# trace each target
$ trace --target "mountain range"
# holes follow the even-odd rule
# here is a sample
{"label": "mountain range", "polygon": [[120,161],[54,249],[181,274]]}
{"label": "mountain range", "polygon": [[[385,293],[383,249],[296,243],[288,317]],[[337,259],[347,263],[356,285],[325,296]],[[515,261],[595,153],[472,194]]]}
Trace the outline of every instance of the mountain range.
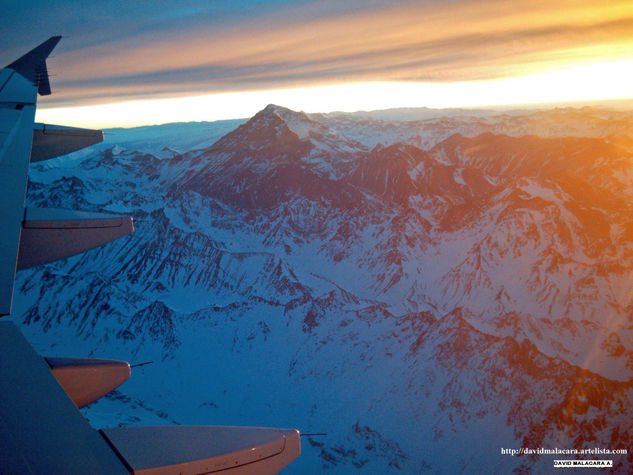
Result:
{"label": "mountain range", "polygon": [[[503,448],[628,448],[633,440],[630,424],[633,401],[633,223],[633,113],[594,107],[495,112],[406,110],[377,113],[306,114],[271,104],[250,119],[212,123],[188,123],[110,131],[101,146],[32,165],[27,200],[29,206],[104,211],[134,216],[136,232],[94,251],[17,273],[14,319],[41,354],[108,357],[149,364],[133,370],[132,378],[116,391],[83,411],[94,426],[180,423],[294,427],[305,433],[328,433],[303,438],[303,454],[283,473],[370,473],[549,472],[558,455],[504,455]],[[614,472],[629,470],[632,455],[581,456],[614,460]]]}

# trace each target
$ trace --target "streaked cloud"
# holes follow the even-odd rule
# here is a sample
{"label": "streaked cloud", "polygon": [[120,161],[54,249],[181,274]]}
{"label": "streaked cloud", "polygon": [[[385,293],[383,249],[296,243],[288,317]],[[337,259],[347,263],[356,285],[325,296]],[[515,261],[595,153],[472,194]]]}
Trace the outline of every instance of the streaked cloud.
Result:
{"label": "streaked cloud", "polygon": [[[50,13],[48,27],[54,35],[56,22],[72,31],[51,62],[51,69],[60,73],[53,83],[55,94],[41,103],[43,107],[157,97],[175,97],[267,89],[316,86],[365,81],[397,81],[452,82],[513,77],[594,62],[633,56],[633,1],[553,1],[460,0],[415,2],[372,1],[272,2],[166,2],[157,9],[154,2],[115,2],[108,7],[91,1],[80,7],[69,1],[58,2],[55,7],[41,5],[37,18]],[[11,44],[21,40],[30,46],[42,38],[17,38],[14,31],[10,37]],[[18,23],[27,21],[25,13]]]}

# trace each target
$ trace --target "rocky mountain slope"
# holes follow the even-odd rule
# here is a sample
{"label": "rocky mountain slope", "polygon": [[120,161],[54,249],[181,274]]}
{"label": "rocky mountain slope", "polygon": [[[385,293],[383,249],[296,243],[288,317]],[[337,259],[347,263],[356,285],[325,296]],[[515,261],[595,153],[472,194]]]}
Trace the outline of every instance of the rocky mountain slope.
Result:
{"label": "rocky mountain slope", "polygon": [[[303,438],[303,456],[289,467],[288,473],[366,473],[471,472],[474,466],[488,472],[549,472],[556,455],[502,455],[501,448],[628,448],[632,443],[633,303],[631,299],[633,150],[628,133],[633,114],[596,109],[568,109],[507,114],[462,115],[398,121],[358,114],[306,114],[271,105],[208,146],[203,135],[211,130],[198,124],[185,141],[186,123],[173,128],[174,137],[127,133],[125,142],[31,166],[29,205],[121,212],[135,216],[135,234],[85,254],[18,273],[14,314],[26,335],[43,354],[112,357],[153,364],[140,367],[118,391],[85,410],[94,425],[169,423],[286,426],[328,435]],[[610,456],[618,470],[630,469],[631,457]],[[185,152],[169,143],[205,145]]]}

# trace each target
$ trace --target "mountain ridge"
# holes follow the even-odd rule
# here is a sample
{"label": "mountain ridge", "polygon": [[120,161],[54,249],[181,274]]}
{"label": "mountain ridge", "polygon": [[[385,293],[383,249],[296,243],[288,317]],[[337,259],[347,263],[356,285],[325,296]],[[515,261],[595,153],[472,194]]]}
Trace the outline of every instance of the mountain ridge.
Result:
{"label": "mountain ridge", "polygon": [[[128,213],[135,217],[135,234],[80,256],[19,272],[16,284],[16,319],[40,353],[58,353],[68,346],[90,355],[157,361],[120,388],[120,394],[85,410],[90,420],[131,424],[127,411],[152,421],[161,418],[181,422],[299,426],[303,432],[328,430],[327,439],[309,438],[294,470],[300,473],[321,468],[337,473],[403,473],[421,471],[466,471],[475,464],[493,471],[551,470],[551,457],[514,457],[499,454],[500,446],[627,447],[631,442],[629,406],[633,397],[633,327],[628,285],[633,246],[627,201],[632,189],[631,149],[606,137],[587,139],[489,134],[494,117],[433,119],[419,130],[436,135],[423,150],[418,137],[402,141],[415,125],[390,124],[368,144],[354,138],[362,128],[374,134],[377,121],[346,115],[325,116],[299,113],[271,105],[207,147],[159,156],[118,145],[57,161],[33,165],[27,200],[29,204]],[[457,121],[481,132],[472,137],[445,131]],[[512,119],[523,127],[534,118],[532,113]],[[630,467],[630,456],[617,457],[615,467]],[[144,402],[135,413],[131,400]]]}

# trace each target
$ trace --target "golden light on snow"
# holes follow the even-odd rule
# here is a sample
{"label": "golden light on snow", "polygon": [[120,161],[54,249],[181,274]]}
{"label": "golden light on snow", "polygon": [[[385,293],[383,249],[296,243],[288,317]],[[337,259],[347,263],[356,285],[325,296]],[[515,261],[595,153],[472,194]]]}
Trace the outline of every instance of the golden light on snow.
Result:
{"label": "golden light on snow", "polygon": [[190,97],[131,101],[82,107],[38,108],[37,121],[99,128],[153,124],[183,121],[200,121],[250,117],[270,103],[308,112],[372,110],[399,107],[425,107],[440,108],[578,102],[633,98],[633,57],[618,60],[580,65],[564,69],[506,79],[439,83],[385,81],[381,82],[362,82],[325,86],[225,93]]}

